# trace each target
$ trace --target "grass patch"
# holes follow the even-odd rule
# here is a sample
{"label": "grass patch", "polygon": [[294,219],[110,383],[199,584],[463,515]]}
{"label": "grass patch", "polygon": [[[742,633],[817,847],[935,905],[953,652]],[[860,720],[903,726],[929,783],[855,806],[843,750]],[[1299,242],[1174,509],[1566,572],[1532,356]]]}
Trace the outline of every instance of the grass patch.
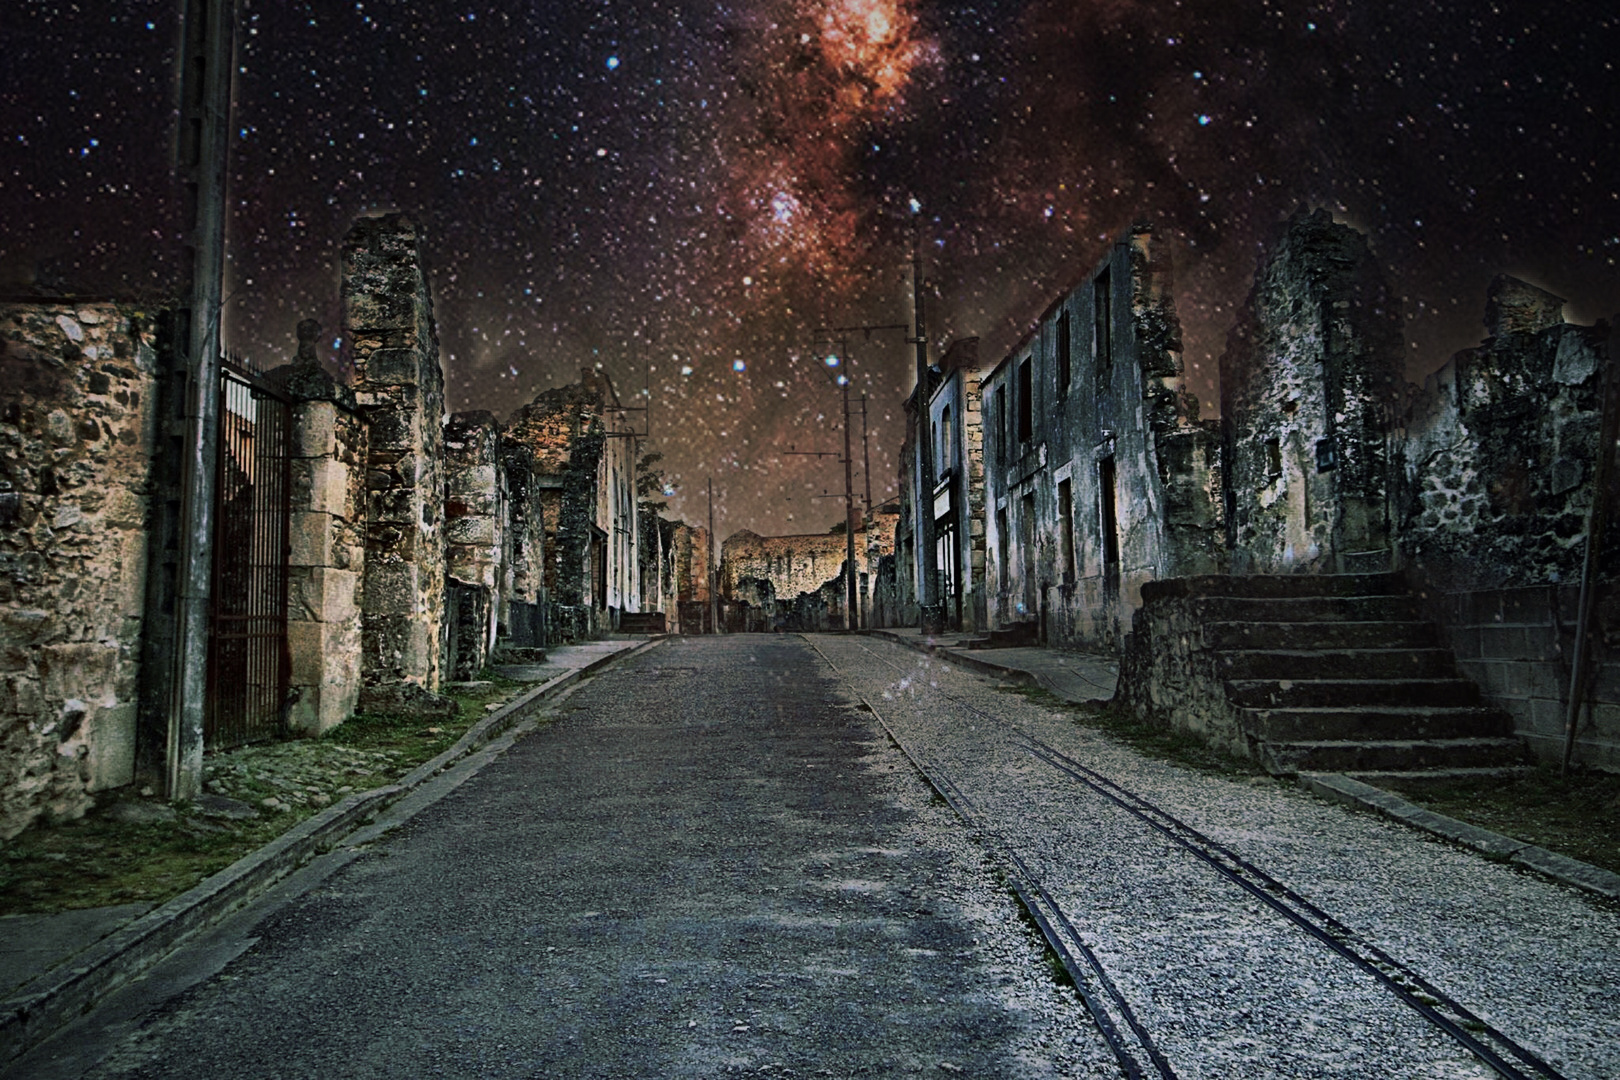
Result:
{"label": "grass patch", "polygon": [[999,688],[1048,709],[1066,713],[1079,725],[1108,734],[1150,757],[1168,761],[1204,772],[1226,776],[1270,776],[1258,763],[1211,746],[1196,735],[1143,722],[1122,708],[1106,702],[1070,702],[1039,686],[1001,684]]}
{"label": "grass patch", "polygon": [[1006,882],[1006,888],[1018,917],[1039,944],[1050,980],[1055,986],[1072,988],[1076,985],[1069,971],[1045,934],[1019,892],[1010,882]]}
{"label": "grass patch", "polygon": [[[454,695],[461,712],[452,720],[432,720],[381,714],[358,714],[320,738],[283,740],[205,756],[206,789],[260,810],[260,816],[243,820],[207,816],[193,806],[173,807],[172,819],[133,823],[96,814],[53,825],[38,825],[0,845],[0,915],[50,912],[141,902],[157,905],[185,891],[348,794],[390,784],[450,747],[495,705],[511,699],[528,685],[486,673],[487,687]],[[129,800],[159,815],[168,811],[160,799]]]}
{"label": "grass patch", "polygon": [[1550,766],[1512,779],[1495,778],[1452,781],[1440,786],[1426,784],[1386,785],[1406,799],[1432,811],[1551,850],[1620,874],[1620,776],[1596,771],[1573,771],[1566,779]]}

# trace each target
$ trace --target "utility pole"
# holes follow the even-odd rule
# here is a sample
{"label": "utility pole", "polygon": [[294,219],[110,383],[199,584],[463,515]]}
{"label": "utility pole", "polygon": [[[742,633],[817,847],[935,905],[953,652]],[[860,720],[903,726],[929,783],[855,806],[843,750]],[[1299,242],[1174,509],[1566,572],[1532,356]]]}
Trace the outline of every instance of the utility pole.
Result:
{"label": "utility pole", "polygon": [[920,243],[921,225],[917,217],[921,207],[913,199],[912,265],[914,292],[914,335],[912,339],[916,349],[916,398],[918,473],[914,478],[915,487],[913,533],[917,544],[919,573],[918,592],[921,629],[928,630],[937,601],[936,567],[934,546],[933,491],[935,475],[930,427],[929,366],[924,313],[924,284]]}
{"label": "utility pole", "polygon": [[849,380],[847,375],[841,380],[843,397],[846,533],[846,577],[847,629],[852,632],[859,629],[854,533],[855,529],[855,516],[853,495],[851,429],[851,415],[849,397]]}
{"label": "utility pole", "polygon": [[715,533],[712,480],[712,475],[708,480],[708,518],[709,540],[706,557],[709,586],[709,603],[712,632],[718,634],[719,630],[716,559],[717,555],[717,539]]}
{"label": "utility pole", "polygon": [[870,464],[867,419],[867,395],[863,392],[862,399],[863,439],[863,473],[865,485],[865,512],[868,520],[872,519],[873,509],[870,475]]}
{"label": "utility pole", "polygon": [[188,0],[185,11],[179,171],[190,212],[190,298],[182,339],[188,352],[184,404],[188,433],[182,494],[177,616],[165,759],[165,792],[170,801],[189,801],[200,793],[209,657],[213,533],[220,398],[220,339],[232,78],[234,65],[235,0]]}

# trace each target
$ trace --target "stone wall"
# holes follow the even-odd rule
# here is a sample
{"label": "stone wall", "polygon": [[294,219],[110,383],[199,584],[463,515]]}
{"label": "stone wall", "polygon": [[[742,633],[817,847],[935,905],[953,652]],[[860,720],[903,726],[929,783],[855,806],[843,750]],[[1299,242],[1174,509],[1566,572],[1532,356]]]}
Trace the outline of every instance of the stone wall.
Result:
{"label": "stone wall", "polygon": [[618,611],[640,611],[641,603],[638,561],[639,518],[634,489],[638,443],[618,408],[618,399],[605,373],[586,368],[577,383],[545,390],[509,418],[505,431],[516,453],[524,454],[540,497],[545,534],[548,617],[556,640],[569,640],[611,629]]}
{"label": "stone wall", "polygon": [[[1410,565],[1448,591],[1576,580],[1580,572],[1600,425],[1604,343],[1599,329],[1563,323],[1562,300],[1515,279],[1499,277],[1487,297],[1489,312],[1514,312],[1514,322],[1488,321],[1489,338],[1479,347],[1460,353],[1429,378],[1408,407],[1401,443],[1400,545]],[[1609,553],[1620,552],[1620,530],[1611,530]]]}
{"label": "stone wall", "polygon": [[[740,595],[745,580],[752,579],[770,583],[772,595],[784,602],[802,594],[814,594],[829,582],[839,577],[846,559],[847,542],[843,532],[764,537],[745,529],[727,538],[721,545],[720,594],[728,598]],[[866,572],[866,542],[862,533],[856,533],[857,573]]]}
{"label": "stone wall", "polygon": [[362,680],[362,599],[366,550],[365,516],[368,500],[366,481],[367,429],[357,410],[353,393],[320,367],[313,352],[319,327],[309,322],[300,326],[300,363],[271,374],[284,376],[284,385],[292,403],[292,420],[288,637],[291,658],[289,728],[296,733],[317,735],[342,723],[356,708]]}
{"label": "stone wall", "polygon": [[342,253],[345,336],[353,366],[355,396],[369,427],[366,481],[368,493],[363,632],[364,682],[368,688],[410,685],[432,692],[440,683],[445,600],[445,540],[443,530],[443,380],[430,295],[421,255],[419,230],[409,219],[397,214],[359,220],[346,237]]}
{"label": "stone wall", "polygon": [[451,607],[446,616],[452,622],[452,647],[444,662],[458,680],[472,679],[488,665],[496,644],[502,597],[510,585],[512,507],[502,462],[502,437],[494,416],[486,411],[452,414],[445,430],[446,503],[445,508],[446,561]]}
{"label": "stone wall", "polygon": [[1300,212],[1290,219],[1257,272],[1255,284],[1221,359],[1222,418],[1229,542],[1234,573],[1341,572],[1389,570],[1393,555],[1389,512],[1392,476],[1389,438],[1402,386],[1404,362],[1400,298],[1391,293],[1362,233],[1334,222],[1328,211]]}
{"label": "stone wall", "polygon": [[[1496,278],[1486,298],[1486,342],[1456,355],[1413,395],[1400,436],[1399,543],[1409,576],[1422,590],[1466,674],[1513,716],[1516,730],[1543,760],[1562,760],[1578,595],[1599,445],[1606,328],[1570,325],[1561,321],[1562,299],[1509,276]],[[1598,567],[1602,588],[1587,705],[1577,726],[1577,761],[1620,770],[1620,611],[1615,605],[1613,584],[1620,569],[1620,530],[1612,526]],[[1610,507],[1620,506],[1619,483],[1610,493]]]}
{"label": "stone wall", "polygon": [[134,778],[137,697],[148,541],[151,460],[156,434],[156,359],[144,316],[122,304],[87,303],[0,303],[0,586],[0,838],[11,837],[35,820],[76,818],[92,805],[92,792],[129,784]]}

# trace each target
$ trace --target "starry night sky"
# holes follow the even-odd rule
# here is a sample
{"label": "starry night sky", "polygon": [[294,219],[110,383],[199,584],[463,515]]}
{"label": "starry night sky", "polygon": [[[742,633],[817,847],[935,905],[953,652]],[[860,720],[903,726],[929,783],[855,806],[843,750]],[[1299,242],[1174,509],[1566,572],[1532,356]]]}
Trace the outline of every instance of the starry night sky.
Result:
{"label": "starry night sky", "polygon": [[[356,214],[402,209],[424,224],[451,408],[511,409],[601,363],[628,399],[650,381],[652,438],[675,490],[669,513],[702,522],[705,478],[714,475],[720,533],[819,531],[843,515],[840,502],[809,498],[843,484],[838,464],[780,452],[838,447],[838,396],[818,356],[818,326],[910,321],[910,230],[922,226],[934,357],[953,336],[977,335],[992,364],[1131,221],[1148,220],[1175,238],[1188,371],[1211,412],[1215,362],[1262,245],[1296,206],[1326,206],[1369,234],[1406,300],[1414,378],[1479,339],[1485,284],[1506,270],[1571,299],[1566,316],[1585,323],[1620,311],[1620,156],[1615,150],[1620,35],[1613,3],[1170,0],[1004,0],[949,4],[915,0],[614,0],[533,3],[243,0],[236,103],[226,341],[267,367],[291,357],[297,320],[320,318],[329,362],[339,363],[336,250]],[[171,177],[178,0],[6,0],[0,19],[0,280],[18,286],[154,299],[173,288],[181,223]],[[902,400],[913,384],[913,353],[899,332],[850,339],[853,387],[870,395],[873,496],[894,492]]]}

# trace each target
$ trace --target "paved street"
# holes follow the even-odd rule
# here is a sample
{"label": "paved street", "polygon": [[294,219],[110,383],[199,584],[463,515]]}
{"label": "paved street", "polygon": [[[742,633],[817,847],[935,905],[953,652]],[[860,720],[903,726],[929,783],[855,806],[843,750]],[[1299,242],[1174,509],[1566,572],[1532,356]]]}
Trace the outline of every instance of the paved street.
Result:
{"label": "paved street", "polygon": [[[363,850],[334,852],[281,890],[7,1075],[35,1077],[702,1077],[744,1072],[771,1075],[1120,1076],[1120,1069],[1074,987],[1060,987],[1001,870],[1016,858],[1097,958],[1112,989],[1082,973],[1082,989],[1099,999],[1116,992],[1171,1075],[1186,1077],[1484,1077],[1493,1073],[1377,982],[1113,801],[1031,750],[1045,747],[1146,799],[1275,876],[1557,1072],[1588,1080],[1620,1076],[1620,917],[1610,906],[1265,778],[1228,780],[1148,760],[987,679],[874,637],[740,636],[671,640],[586,682],[543,725]],[[915,757],[975,819],[964,825],[915,773]]]}
{"label": "paved street", "polygon": [[768,1067],[784,1075],[1111,1076],[1108,1051],[1089,1029],[1073,992],[1055,987],[1034,934],[976,846],[865,712],[853,706],[821,659],[798,636],[673,640],[597,677],[559,705],[557,722],[526,737],[464,785],[247,932],[255,944],[216,974],[130,1023],[88,1076],[329,1077],[699,1077]]}

